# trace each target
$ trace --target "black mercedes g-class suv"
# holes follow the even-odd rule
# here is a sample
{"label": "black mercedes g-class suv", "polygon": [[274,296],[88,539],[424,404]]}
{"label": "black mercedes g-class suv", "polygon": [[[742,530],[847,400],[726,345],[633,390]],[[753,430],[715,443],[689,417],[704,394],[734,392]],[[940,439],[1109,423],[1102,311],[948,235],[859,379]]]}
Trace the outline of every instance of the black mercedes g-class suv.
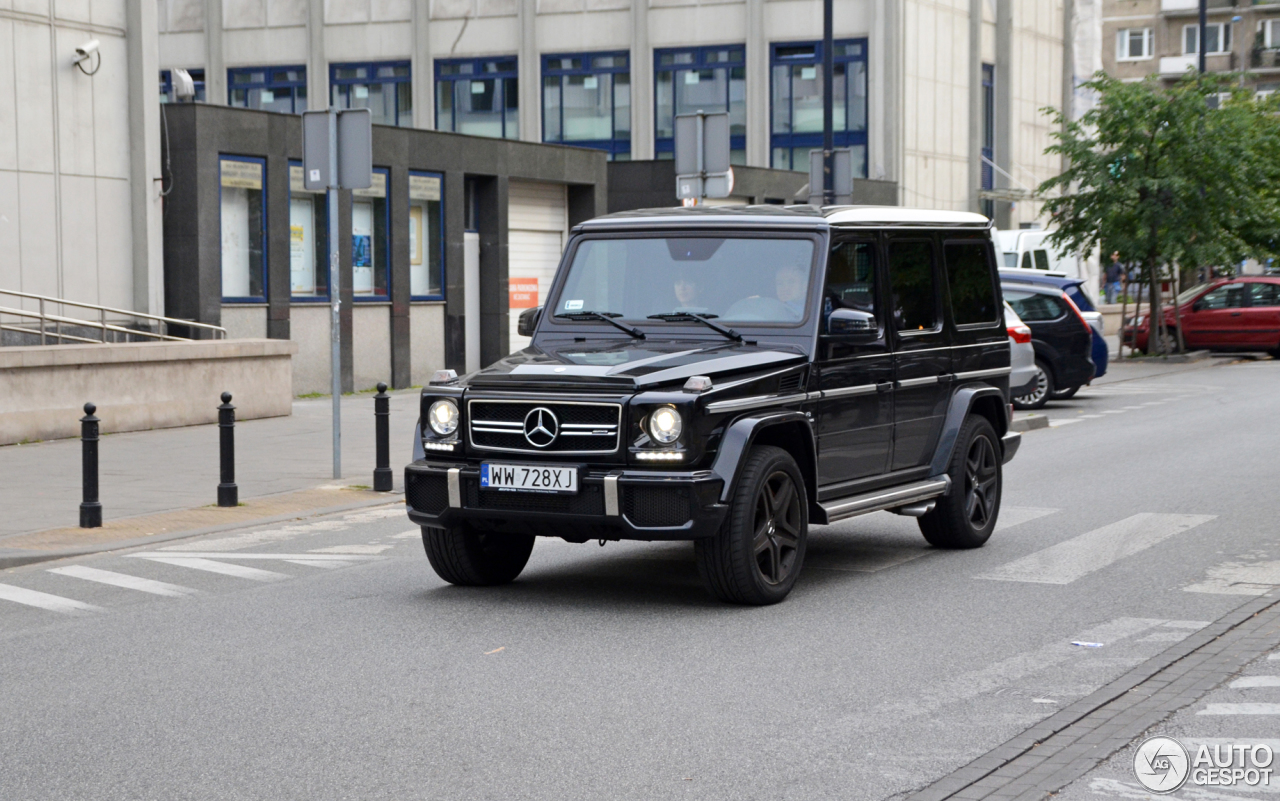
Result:
{"label": "black mercedes g-class suv", "polygon": [[538,535],[569,540],[693,540],[699,573],[712,594],[728,602],[768,605],[788,595],[805,559],[807,528],[882,509],[915,517],[926,540],[940,548],[979,548],[995,527],[1001,499],[1002,465],[1016,453],[1021,435],[1009,431],[1009,350],[989,221],[978,214],[882,207],[770,207],[647,210],[608,215],[576,226],[543,307],[526,311],[518,326],[532,345],[462,379],[445,370],[423,391],[413,461],[405,470],[406,502],[436,573],[456,585],[509,583],[523,570]]}

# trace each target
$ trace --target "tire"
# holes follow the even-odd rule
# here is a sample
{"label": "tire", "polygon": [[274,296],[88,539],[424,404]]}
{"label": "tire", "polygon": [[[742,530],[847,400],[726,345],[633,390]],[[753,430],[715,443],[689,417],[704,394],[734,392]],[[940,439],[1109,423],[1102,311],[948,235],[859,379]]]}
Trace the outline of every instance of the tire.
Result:
{"label": "tire", "polygon": [[520,574],[529,559],[535,540],[534,535],[478,530],[464,523],[445,528],[423,526],[421,530],[426,555],[438,576],[451,584],[463,586],[490,586],[510,583]]}
{"label": "tire", "polygon": [[774,446],[757,446],[750,452],[734,494],[728,514],[719,532],[714,537],[695,540],[695,556],[699,572],[709,592],[721,601],[747,605],[769,605],[783,600],[792,589],[802,566],[807,543],[808,499],[802,474],[790,454]]}
{"label": "tire", "polygon": [[994,529],[998,516],[1002,491],[1002,470],[999,440],[990,422],[985,417],[970,415],[962,426],[948,472],[952,482],[950,493],[938,499],[934,509],[918,519],[920,530],[927,541],[938,548],[955,549],[977,548],[985,544]]}
{"label": "tire", "polygon": [[1060,390],[1056,390],[1048,397],[1053,400],[1066,400],[1072,398],[1081,389],[1082,385],[1078,385]]}
{"label": "tire", "polygon": [[1027,394],[1012,398],[1011,402],[1015,409],[1024,410],[1040,409],[1045,405],[1054,391],[1054,385],[1052,373],[1045,362],[1037,358],[1035,362],[1036,372],[1036,388]]}

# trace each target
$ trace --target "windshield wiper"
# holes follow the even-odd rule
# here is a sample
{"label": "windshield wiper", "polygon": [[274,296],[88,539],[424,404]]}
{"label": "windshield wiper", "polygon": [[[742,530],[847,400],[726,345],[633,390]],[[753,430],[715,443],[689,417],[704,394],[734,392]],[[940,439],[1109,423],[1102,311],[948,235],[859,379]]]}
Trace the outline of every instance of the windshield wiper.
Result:
{"label": "windshield wiper", "polygon": [[554,317],[575,320],[598,320],[606,322],[635,338],[646,339],[646,335],[642,330],[617,321],[612,318],[623,316],[618,313],[590,311],[574,311],[576,312],[557,313]]}
{"label": "windshield wiper", "polygon": [[713,322],[710,318],[717,316],[712,314],[703,314],[691,312],[672,312],[668,313],[649,315],[647,319],[658,319],[666,321],[697,321],[734,341],[741,342],[744,338],[735,330]]}

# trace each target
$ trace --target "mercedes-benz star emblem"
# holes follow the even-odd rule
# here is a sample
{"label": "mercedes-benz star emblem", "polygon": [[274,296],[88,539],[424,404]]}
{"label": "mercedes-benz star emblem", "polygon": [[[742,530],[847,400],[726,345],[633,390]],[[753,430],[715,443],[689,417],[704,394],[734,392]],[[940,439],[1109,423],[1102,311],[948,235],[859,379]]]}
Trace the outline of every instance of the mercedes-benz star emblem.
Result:
{"label": "mercedes-benz star emblem", "polygon": [[534,407],[526,416],[524,420],[524,435],[527,441],[536,448],[545,448],[551,445],[557,437],[559,432],[559,423],[555,414],[549,409],[545,407]]}

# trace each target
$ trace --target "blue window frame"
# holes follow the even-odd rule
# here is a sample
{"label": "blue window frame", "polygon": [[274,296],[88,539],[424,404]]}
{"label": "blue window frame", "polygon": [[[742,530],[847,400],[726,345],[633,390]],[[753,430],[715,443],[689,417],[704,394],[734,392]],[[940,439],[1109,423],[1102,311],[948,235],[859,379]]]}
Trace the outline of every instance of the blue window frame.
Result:
{"label": "blue window frame", "polygon": [[385,301],[389,299],[390,253],[390,212],[388,200],[389,182],[389,168],[374,167],[371,187],[352,191],[352,270],[353,292],[356,301]]}
{"label": "blue window frame", "polygon": [[[823,147],[823,48],[820,42],[777,43],[771,44],[771,167],[807,172],[809,168],[809,150]],[[848,39],[834,41],[833,96],[834,146],[852,149],[855,177],[867,177],[867,39]]]}
{"label": "blue window frame", "polygon": [[340,109],[367,108],[371,110],[373,124],[406,127],[413,126],[410,62],[406,61],[369,63],[343,63],[330,65],[331,104]]}
{"label": "blue window frame", "polygon": [[228,69],[228,106],[288,113],[300,113],[306,110],[307,104],[306,71],[304,66],[295,66],[238,68]]}
{"label": "blue window frame", "polygon": [[674,116],[700,110],[708,112],[730,112],[731,163],[745,165],[746,113],[745,88],[745,49],[742,44],[655,50],[655,148],[657,159],[669,159],[674,157]]}
{"label": "blue window frame", "polygon": [[630,160],[631,101],[629,55],[625,52],[544,55],[542,61],[543,141],[588,147],[607,151],[611,160]]}
{"label": "blue window frame", "polygon": [[324,301],[329,297],[329,278],[327,197],[325,193],[305,190],[302,161],[290,160],[289,166],[290,285],[293,302]]}
{"label": "blue window frame", "polygon": [[[167,69],[160,72],[160,103],[172,103],[177,102],[177,98],[173,95],[172,71]],[[205,102],[206,97],[205,92],[204,69],[188,69],[188,74],[192,77],[195,91],[194,102]]]}
{"label": "blue window frame", "polygon": [[408,179],[409,211],[410,296],[412,300],[444,300],[444,268],[445,252],[443,232],[444,220],[443,197],[443,173],[410,170]]}
{"label": "blue window frame", "polygon": [[498,138],[519,139],[518,100],[518,66],[516,56],[491,58],[436,60],[435,65],[436,89],[436,127],[440,130]]}
{"label": "blue window frame", "polygon": [[[983,158],[981,165],[981,189],[990,190],[994,188],[994,172],[992,166],[994,159],[995,129],[995,69],[993,65],[982,64],[982,115],[983,135],[981,154]],[[981,199],[981,210],[984,215],[994,219],[994,202],[989,199]]]}
{"label": "blue window frame", "polygon": [[219,188],[221,272],[223,302],[265,302],[267,293],[266,182],[266,160],[262,158],[226,155],[219,155],[220,179]]}

